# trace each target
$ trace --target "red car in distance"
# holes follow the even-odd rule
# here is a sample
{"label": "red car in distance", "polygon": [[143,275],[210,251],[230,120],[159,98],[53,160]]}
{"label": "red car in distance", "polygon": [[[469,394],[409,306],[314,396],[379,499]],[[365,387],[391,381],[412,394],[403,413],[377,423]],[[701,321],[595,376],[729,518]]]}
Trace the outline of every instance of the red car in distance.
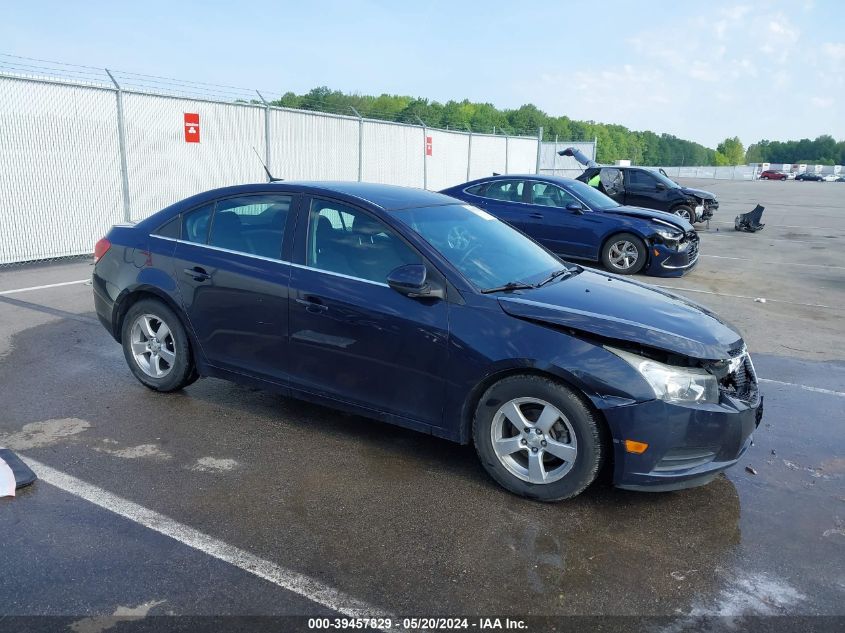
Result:
{"label": "red car in distance", "polygon": [[772,170],[766,170],[761,173],[759,178],[762,180],[788,180],[788,175],[782,171]]}

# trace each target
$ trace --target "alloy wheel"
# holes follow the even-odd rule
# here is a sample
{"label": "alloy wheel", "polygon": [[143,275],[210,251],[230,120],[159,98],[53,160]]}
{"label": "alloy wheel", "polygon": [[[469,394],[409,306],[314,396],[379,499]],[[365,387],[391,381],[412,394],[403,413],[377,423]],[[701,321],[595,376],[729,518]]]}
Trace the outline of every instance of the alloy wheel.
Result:
{"label": "alloy wheel", "polygon": [[563,413],[548,402],[535,398],[515,398],[502,405],[494,416],[491,428],[491,438],[494,451],[501,464],[512,474],[522,480],[534,484],[548,484],[561,479],[572,469],[577,457],[577,441],[573,427]]}
{"label": "alloy wheel", "polygon": [[621,240],[612,244],[609,250],[609,259],[612,265],[618,269],[625,270],[632,268],[636,263],[639,257],[639,253],[637,247],[631,242],[627,240]]}
{"label": "alloy wheel", "polygon": [[175,343],[171,329],[161,318],[153,314],[141,314],[135,320],[131,328],[130,339],[132,355],[139,368],[148,376],[159,379],[168,375],[174,367],[176,359]]}

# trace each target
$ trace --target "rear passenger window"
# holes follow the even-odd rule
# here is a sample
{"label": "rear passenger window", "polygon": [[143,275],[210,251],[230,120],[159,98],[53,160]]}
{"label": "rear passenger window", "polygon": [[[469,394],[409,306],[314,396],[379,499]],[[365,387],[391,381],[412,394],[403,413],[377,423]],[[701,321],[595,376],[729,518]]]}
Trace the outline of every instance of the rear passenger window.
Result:
{"label": "rear passenger window", "polygon": [[180,216],[176,216],[158,228],[154,233],[154,235],[176,239],[181,239],[181,228],[182,224]]}
{"label": "rear passenger window", "polygon": [[313,200],[309,218],[307,266],[366,280],[384,283],[392,270],[404,264],[421,263],[421,257],[396,234],[379,220],[360,210],[336,202]]}
{"label": "rear passenger window", "polygon": [[233,251],[275,259],[280,259],[285,226],[291,205],[292,196],[274,195],[255,195],[227,199],[219,201],[215,211],[208,243],[209,245]]}
{"label": "rear passenger window", "polygon": [[207,240],[209,226],[214,204],[212,203],[182,214],[182,220],[181,239],[194,243],[205,244]]}
{"label": "rear passenger window", "polygon": [[518,180],[501,180],[489,182],[484,197],[491,199],[500,200],[510,202],[523,202],[523,196],[524,181]]}

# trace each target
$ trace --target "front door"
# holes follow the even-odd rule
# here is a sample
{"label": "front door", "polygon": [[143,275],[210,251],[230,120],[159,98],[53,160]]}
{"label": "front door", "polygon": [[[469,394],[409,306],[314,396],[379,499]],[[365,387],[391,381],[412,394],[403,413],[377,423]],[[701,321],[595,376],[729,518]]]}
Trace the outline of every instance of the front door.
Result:
{"label": "front door", "polygon": [[292,269],[291,279],[290,331],[291,387],[436,426],[442,426],[448,355],[448,305],[446,301],[409,298],[391,289],[385,282],[389,273],[400,265],[423,262],[421,255],[381,221],[363,210],[340,202],[315,198],[301,214],[296,236],[297,246],[305,245],[300,263]]}
{"label": "front door", "polygon": [[290,195],[273,194],[269,195],[248,195],[224,199],[183,214],[181,238],[174,253],[175,274],[185,310],[203,352],[209,363],[222,369],[256,375],[275,382],[284,383],[287,377],[288,291],[291,266],[282,260],[282,243],[289,222],[295,219],[292,208],[295,198]]}
{"label": "front door", "polygon": [[[596,231],[601,223],[599,219],[574,196],[562,188],[552,183],[535,181],[529,183],[530,203],[527,215],[531,224],[524,232],[558,255],[579,258],[591,258],[595,256]],[[574,203],[583,207],[579,210],[566,208]]]}
{"label": "front door", "polygon": [[646,170],[633,169],[627,171],[626,196],[627,204],[647,208],[668,210],[668,191],[667,186]]}

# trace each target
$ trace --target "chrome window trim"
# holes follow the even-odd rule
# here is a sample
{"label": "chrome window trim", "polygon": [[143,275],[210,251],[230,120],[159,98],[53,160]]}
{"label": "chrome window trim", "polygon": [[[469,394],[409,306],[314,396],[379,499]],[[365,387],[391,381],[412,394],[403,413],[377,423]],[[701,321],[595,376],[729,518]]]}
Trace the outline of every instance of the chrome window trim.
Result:
{"label": "chrome window trim", "polygon": [[[228,253],[259,260],[277,263],[290,264],[292,263],[278,258],[273,258],[215,246],[207,244],[205,244],[153,234],[149,236],[163,240],[176,242],[178,243],[200,247],[216,251]],[[282,246],[280,242],[280,251]]]}
{"label": "chrome window trim", "polygon": [[389,288],[389,284],[356,277],[332,271],[320,269],[315,267],[301,264],[290,263],[291,266],[296,268],[314,271],[342,278],[351,280]]}
{"label": "chrome window trim", "polygon": [[271,258],[210,245],[193,242],[154,234],[150,234],[150,237],[154,237],[158,239],[204,248],[216,251],[228,253],[269,262],[285,264],[296,268],[309,270],[351,280],[386,287],[390,286],[386,283],[370,280],[321,269],[310,266],[294,263],[286,260]]}

